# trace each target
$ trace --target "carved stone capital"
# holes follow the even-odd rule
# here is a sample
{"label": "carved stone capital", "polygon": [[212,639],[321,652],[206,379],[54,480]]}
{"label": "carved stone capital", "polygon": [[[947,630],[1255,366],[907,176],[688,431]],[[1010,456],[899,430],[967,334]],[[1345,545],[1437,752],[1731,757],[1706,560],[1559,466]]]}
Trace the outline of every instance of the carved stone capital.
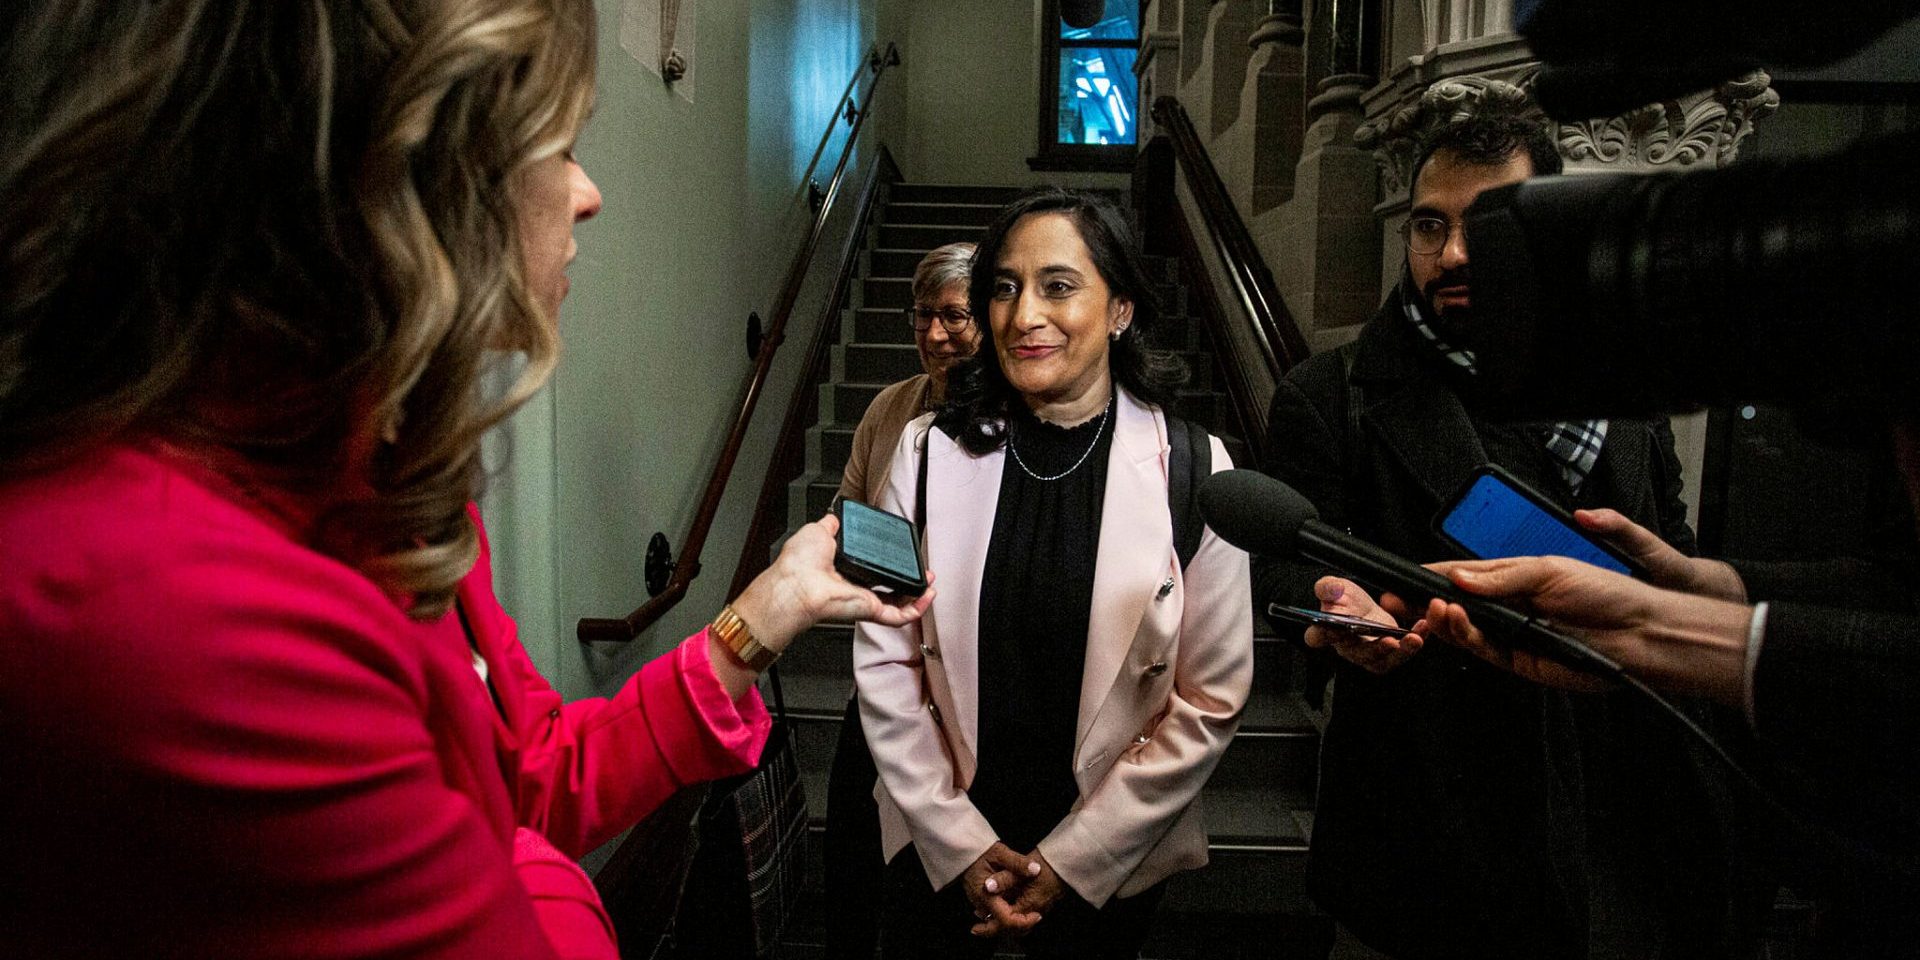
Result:
{"label": "carved stone capital", "polygon": [[1362,99],[1371,78],[1363,74],[1335,74],[1324,78],[1318,83],[1315,94],[1308,102],[1307,115],[1309,125],[1323,116],[1334,113],[1349,114],[1356,123],[1363,115]]}
{"label": "carved stone capital", "polygon": [[1648,171],[1666,169],[1717,169],[1734,162],[1741,142],[1752,133],[1755,122],[1777,110],[1780,100],[1765,71],[1757,71],[1701,92],[1652,104],[1613,117],[1556,125],[1556,142],[1570,168],[1616,171]]}
{"label": "carved stone capital", "polygon": [[1359,127],[1354,134],[1356,146],[1373,152],[1382,172],[1383,196],[1391,197],[1405,194],[1410,186],[1409,180],[1420,142],[1434,129],[1483,112],[1493,112],[1540,116],[1540,112],[1523,85],[1480,76],[1467,75],[1440,80],[1429,85],[1414,100]]}
{"label": "carved stone capital", "polygon": [[1420,141],[1437,127],[1483,112],[1499,112],[1537,118],[1548,127],[1569,169],[1631,172],[1670,169],[1711,169],[1725,166],[1735,159],[1740,143],[1751,134],[1755,122],[1776,110],[1780,99],[1762,70],[1694,94],[1642,107],[1613,117],[1566,123],[1547,121],[1529,94],[1538,70],[1529,67],[1509,81],[1468,74],[1435,81],[1402,106],[1379,115],[1354,132],[1357,146],[1373,151],[1382,171],[1384,197],[1405,196]]}

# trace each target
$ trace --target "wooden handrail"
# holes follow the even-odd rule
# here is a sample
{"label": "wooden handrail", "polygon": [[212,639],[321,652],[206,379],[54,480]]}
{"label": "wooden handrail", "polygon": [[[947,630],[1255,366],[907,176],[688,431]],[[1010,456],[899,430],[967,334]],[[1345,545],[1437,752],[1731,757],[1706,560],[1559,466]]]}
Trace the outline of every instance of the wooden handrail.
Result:
{"label": "wooden handrail", "polygon": [[[804,243],[790,264],[750,375],[743,387],[738,409],[725,444],[709,478],[701,503],[665,589],[623,618],[580,618],[575,629],[581,642],[625,642],[633,639],[681,601],[701,569],[700,558],[777,351],[785,338],[785,328],[795,306],[837,200],[854,147],[868,117],[873,98],[886,69],[901,62],[896,45],[889,43],[883,56],[869,66],[874,72],[873,82],[868,85],[828,187]],[[831,122],[840,122],[837,114]]]}
{"label": "wooden handrail", "polygon": [[818,417],[819,382],[824,379],[831,364],[831,347],[839,341],[840,321],[872,212],[883,184],[901,180],[899,169],[886,145],[882,145],[853,214],[853,229],[849,230],[839,252],[839,272],[814,334],[801,374],[790,396],[776,447],[770,461],[727,597],[736,597],[769,565],[772,545],[786,526],[788,501],[782,488],[804,471],[806,427]]}
{"label": "wooden handrail", "polygon": [[1256,327],[1263,360],[1276,380],[1308,354],[1307,344],[1281,297],[1259,250],[1219,176],[1183,105],[1171,95],[1157,97],[1151,113],[1172,143],[1177,162],[1196,201],[1216,254],[1225,268],[1238,300]]}

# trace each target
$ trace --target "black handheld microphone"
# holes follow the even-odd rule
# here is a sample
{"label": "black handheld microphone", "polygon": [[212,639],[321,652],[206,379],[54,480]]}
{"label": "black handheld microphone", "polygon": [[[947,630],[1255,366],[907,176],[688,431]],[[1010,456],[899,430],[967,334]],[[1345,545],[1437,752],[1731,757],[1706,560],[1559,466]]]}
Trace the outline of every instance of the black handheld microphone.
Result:
{"label": "black handheld microphone", "polygon": [[1499,603],[1460,592],[1448,579],[1419,565],[1321,522],[1312,503],[1291,487],[1256,470],[1236,469],[1213,474],[1200,488],[1200,510],[1205,521],[1221,538],[1251,553],[1273,556],[1296,556],[1322,563],[1382,590],[1391,591],[1420,610],[1433,597],[1463,606],[1475,624],[1490,636],[1527,647],[1570,666],[1615,678],[1622,676],[1621,666],[1581,641],[1554,630],[1544,622]]}

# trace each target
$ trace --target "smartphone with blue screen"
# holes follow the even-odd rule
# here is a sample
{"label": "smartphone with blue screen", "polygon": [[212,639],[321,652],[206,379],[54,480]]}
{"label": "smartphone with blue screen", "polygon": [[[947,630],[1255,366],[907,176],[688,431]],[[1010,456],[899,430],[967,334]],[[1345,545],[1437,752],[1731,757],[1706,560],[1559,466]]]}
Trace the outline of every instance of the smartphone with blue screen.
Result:
{"label": "smartphone with blue screen", "polygon": [[914,524],[906,518],[872,507],[862,502],[843,498],[834,506],[840,525],[835,563],[837,570],[850,581],[877,590],[913,597],[923,594],[928,586],[917,532]]}
{"label": "smartphone with blue screen", "polygon": [[1496,559],[1521,556],[1565,556],[1644,580],[1644,570],[1621,552],[1581,530],[1570,514],[1496,464],[1481,467],[1439,513],[1434,524],[1435,533],[1473,559]]}

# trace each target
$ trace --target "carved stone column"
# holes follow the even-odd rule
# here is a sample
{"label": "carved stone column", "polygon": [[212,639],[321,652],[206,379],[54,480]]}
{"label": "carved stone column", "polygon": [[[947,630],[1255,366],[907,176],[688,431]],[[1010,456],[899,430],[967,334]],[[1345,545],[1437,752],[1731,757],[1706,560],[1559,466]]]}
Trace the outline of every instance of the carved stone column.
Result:
{"label": "carved stone column", "polygon": [[1300,157],[1293,172],[1293,197],[1270,214],[1257,219],[1253,230],[1286,300],[1313,350],[1325,349],[1349,337],[1348,328],[1369,316],[1377,304],[1376,267],[1379,259],[1377,225],[1373,215],[1377,178],[1371,154],[1355,146],[1352,134],[1364,120],[1360,96],[1372,82],[1369,67],[1368,6],[1354,1],[1314,0],[1310,27],[1308,74],[1323,73],[1308,104]]}
{"label": "carved stone column", "polygon": [[1139,143],[1147,143],[1155,134],[1150,106],[1161,92],[1176,92],[1180,90],[1180,55],[1182,43],[1180,29],[1181,0],[1150,0],[1141,23],[1141,47],[1134,68],[1138,81],[1139,98],[1136,111]]}
{"label": "carved stone column", "polygon": [[1231,125],[1238,113],[1240,101],[1239,94],[1251,52],[1246,43],[1265,6],[1258,0],[1183,0],[1190,18],[1194,6],[1206,6],[1205,28],[1199,43],[1197,61],[1188,55],[1183,43],[1183,72],[1190,64],[1194,70],[1184,76],[1179,95],[1201,137],[1211,145],[1214,139]]}
{"label": "carved stone column", "polygon": [[1235,123],[1241,113],[1242,93],[1253,52],[1249,39],[1258,24],[1269,12],[1267,0],[1216,0],[1211,14],[1208,37],[1210,69],[1209,126],[1200,128],[1217,138]]}
{"label": "carved stone column", "polygon": [[1301,0],[1267,0],[1265,15],[1256,25],[1247,43],[1252,52],[1241,87],[1235,93],[1239,105],[1237,121],[1216,141],[1215,157],[1227,161],[1223,175],[1238,208],[1248,217],[1256,216],[1288,200],[1294,192],[1294,169],[1300,155],[1306,121],[1304,35],[1299,8]]}
{"label": "carved stone column", "polygon": [[[1180,79],[1183,85],[1198,73],[1206,50],[1206,35],[1211,16],[1211,7],[1220,0],[1161,0],[1178,6],[1178,28],[1180,36]],[[1183,101],[1191,99],[1183,93]]]}

